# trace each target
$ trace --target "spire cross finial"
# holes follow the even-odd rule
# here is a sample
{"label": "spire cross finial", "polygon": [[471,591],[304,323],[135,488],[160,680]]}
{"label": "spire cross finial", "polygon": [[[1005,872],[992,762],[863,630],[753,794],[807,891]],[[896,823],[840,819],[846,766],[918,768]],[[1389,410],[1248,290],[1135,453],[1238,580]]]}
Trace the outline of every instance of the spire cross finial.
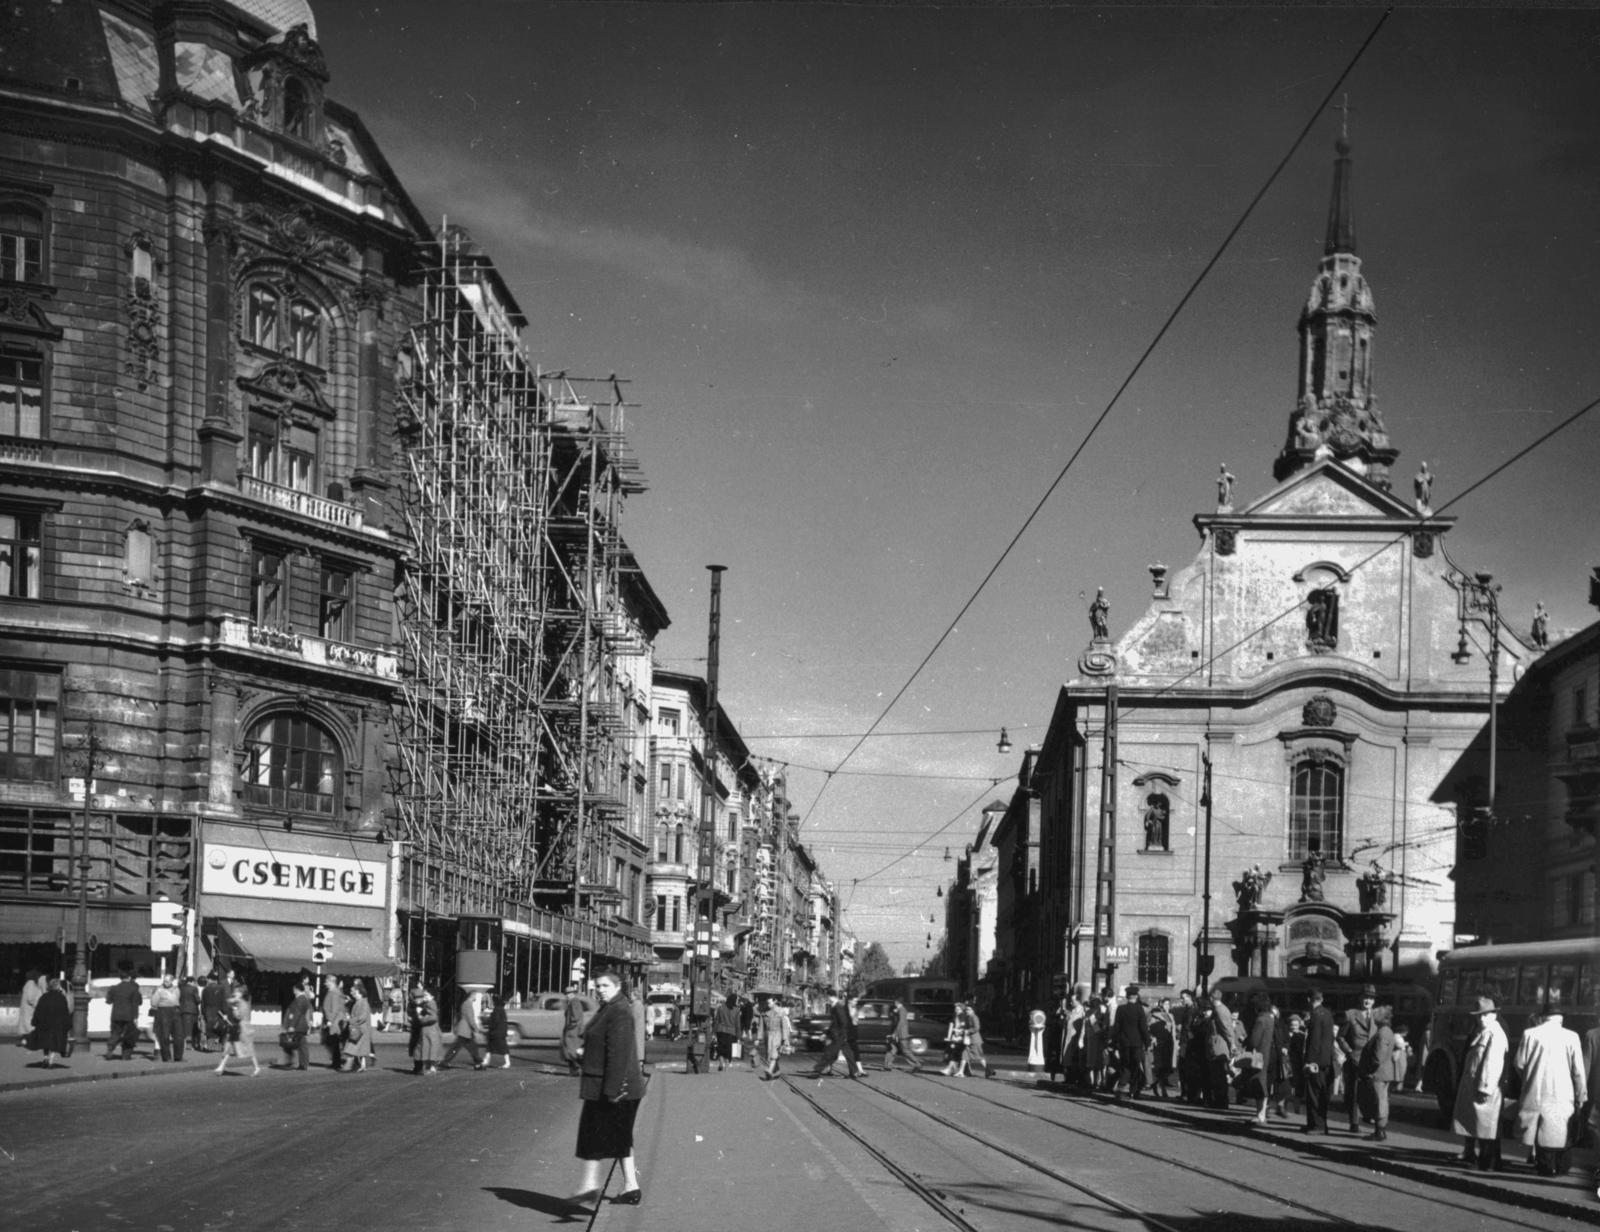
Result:
{"label": "spire cross finial", "polygon": [[1341,139],[1348,141],[1348,113],[1351,108],[1348,99],[1348,94],[1347,92],[1342,95],[1342,101],[1338,106],[1342,114]]}

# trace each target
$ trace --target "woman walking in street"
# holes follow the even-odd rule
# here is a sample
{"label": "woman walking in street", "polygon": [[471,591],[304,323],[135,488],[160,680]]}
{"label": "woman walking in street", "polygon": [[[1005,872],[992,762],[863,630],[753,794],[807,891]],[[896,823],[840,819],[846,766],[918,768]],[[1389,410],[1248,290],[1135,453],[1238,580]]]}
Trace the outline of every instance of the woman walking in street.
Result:
{"label": "woman walking in street", "polygon": [[349,1060],[351,1072],[371,1068],[373,1064],[373,1014],[360,977],[352,981],[351,993],[345,1008],[347,1024],[344,1043],[343,1056]]}
{"label": "woman walking in street", "polygon": [[964,1060],[965,1044],[965,1034],[961,1024],[960,1011],[961,1006],[957,1005],[951,1021],[948,1025],[945,1040],[945,1051],[946,1065],[940,1072],[945,1076],[960,1076]]}
{"label": "woman walking in street", "polygon": [[1251,1064],[1241,1070],[1241,1094],[1256,1105],[1253,1124],[1263,1126],[1267,1124],[1267,1104],[1274,1080],[1276,1049],[1276,1017],[1273,1013],[1270,1000],[1265,993],[1256,993],[1251,999],[1251,1007],[1255,1015],[1247,1039],[1246,1050],[1254,1055]]}
{"label": "woman walking in street", "polygon": [[1168,1088],[1173,1073],[1177,1066],[1177,1027],[1172,1011],[1170,998],[1163,997],[1151,1016],[1152,1054],[1152,1088],[1156,1097],[1167,1100],[1171,1097]]}
{"label": "woman walking in street", "polygon": [[45,991],[34,1008],[31,1030],[32,1046],[43,1051],[45,1068],[55,1068],[58,1057],[63,1059],[68,1050],[72,1013],[59,978],[49,978]]}
{"label": "woman walking in street", "polygon": [[501,1058],[501,1068],[510,1068],[511,1062],[508,1039],[508,1025],[506,997],[488,993],[485,997],[493,1003],[487,1022],[487,1045],[490,1061],[495,1057]]}
{"label": "woman walking in street", "polygon": [[439,1013],[437,1003],[419,979],[412,989],[409,1006],[410,1041],[409,1051],[414,1063],[414,1075],[436,1074],[439,1061],[444,1051],[443,1037],[439,1027]]}
{"label": "woman walking in street", "polygon": [[640,1205],[642,1195],[633,1152],[633,1132],[638,1106],[644,1092],[631,1009],[620,995],[622,984],[618,973],[605,968],[595,978],[595,991],[602,1004],[584,1032],[580,1053],[581,1069],[580,1098],[584,1101],[578,1129],[576,1156],[584,1162],[579,1188],[571,1200],[578,1204],[599,1198],[606,1180],[601,1174],[601,1166],[610,1159],[621,1164],[623,1189],[611,1199],[615,1204]]}
{"label": "woman walking in street", "polygon": [[244,985],[239,985],[228,1003],[222,1046],[223,1055],[215,1073],[221,1076],[226,1070],[230,1055],[242,1059],[248,1059],[253,1067],[251,1076],[259,1075],[261,1068],[256,1054],[251,1019],[252,1004]]}

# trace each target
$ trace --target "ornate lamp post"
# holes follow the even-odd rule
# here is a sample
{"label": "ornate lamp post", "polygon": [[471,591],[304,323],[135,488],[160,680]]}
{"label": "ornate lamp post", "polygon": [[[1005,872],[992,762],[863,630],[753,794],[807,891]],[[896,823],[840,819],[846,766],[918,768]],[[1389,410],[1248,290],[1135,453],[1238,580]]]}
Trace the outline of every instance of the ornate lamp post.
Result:
{"label": "ornate lamp post", "polygon": [[1488,630],[1490,642],[1488,654],[1490,692],[1489,765],[1487,802],[1481,811],[1486,819],[1492,818],[1496,802],[1497,770],[1497,693],[1499,650],[1499,623],[1498,598],[1501,588],[1487,571],[1479,571],[1471,578],[1461,575],[1452,579],[1458,592],[1460,631],[1457,650],[1450,656],[1458,664],[1465,664],[1472,656],[1467,636],[1467,622],[1472,621],[1484,624]]}

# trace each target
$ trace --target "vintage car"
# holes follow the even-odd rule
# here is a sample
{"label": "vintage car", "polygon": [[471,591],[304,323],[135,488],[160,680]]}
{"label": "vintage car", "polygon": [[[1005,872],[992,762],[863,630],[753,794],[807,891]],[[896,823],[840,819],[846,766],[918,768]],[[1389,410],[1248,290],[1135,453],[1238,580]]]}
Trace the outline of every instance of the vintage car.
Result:
{"label": "vintage car", "polygon": [[559,1041],[563,1033],[566,996],[559,992],[544,992],[528,997],[520,1007],[507,1007],[507,1043],[514,1048],[524,1043],[553,1043]]}
{"label": "vintage car", "polygon": [[[856,1017],[860,1047],[863,1053],[887,1053],[887,1041],[893,1016],[894,1003],[888,1000],[862,999],[857,1003]],[[919,1057],[932,1049],[936,1051],[942,1048],[947,1026],[944,1022],[917,1015],[913,1010],[908,1021],[911,1052]],[[794,1022],[794,1046],[798,1049],[821,1051],[825,1049],[828,1020],[826,1015],[802,1017]]]}

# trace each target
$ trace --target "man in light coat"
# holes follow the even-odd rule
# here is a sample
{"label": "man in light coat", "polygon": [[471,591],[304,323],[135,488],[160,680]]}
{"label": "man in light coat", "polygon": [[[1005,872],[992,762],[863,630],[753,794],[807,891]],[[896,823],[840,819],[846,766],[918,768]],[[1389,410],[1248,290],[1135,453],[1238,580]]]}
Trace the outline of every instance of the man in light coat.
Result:
{"label": "man in light coat", "polygon": [[466,1048],[476,1070],[487,1069],[487,1061],[481,1049],[487,1041],[482,1012],[483,996],[482,991],[471,991],[460,1003],[454,1026],[454,1038],[440,1062],[440,1069],[447,1068],[461,1049]]}
{"label": "man in light coat", "polygon": [[771,997],[762,995],[754,1025],[765,1062],[761,1075],[763,1081],[778,1077],[781,1052],[790,1045],[791,1031],[789,1018]]}
{"label": "man in light coat", "polygon": [[1498,1002],[1492,995],[1477,998],[1477,1029],[1468,1046],[1453,1112],[1453,1129],[1465,1139],[1462,1161],[1475,1164],[1479,1171],[1499,1171],[1503,1169],[1500,1152],[1500,1120],[1503,1103],[1501,1083],[1509,1047],[1504,1030],[1497,1020]]}
{"label": "man in light coat", "polygon": [[26,1046],[26,1040],[33,1028],[33,1020],[37,1005],[48,988],[46,977],[36,969],[30,969],[20,993],[18,1027],[20,1038],[19,1046]]}
{"label": "man in light coat", "polygon": [[1541,1176],[1563,1176],[1569,1168],[1569,1122],[1586,1096],[1587,1082],[1579,1035],[1564,1026],[1560,1003],[1545,1003],[1543,1022],[1523,1033],[1514,1062],[1523,1084],[1517,1117],[1519,1137],[1530,1150],[1530,1161]]}

